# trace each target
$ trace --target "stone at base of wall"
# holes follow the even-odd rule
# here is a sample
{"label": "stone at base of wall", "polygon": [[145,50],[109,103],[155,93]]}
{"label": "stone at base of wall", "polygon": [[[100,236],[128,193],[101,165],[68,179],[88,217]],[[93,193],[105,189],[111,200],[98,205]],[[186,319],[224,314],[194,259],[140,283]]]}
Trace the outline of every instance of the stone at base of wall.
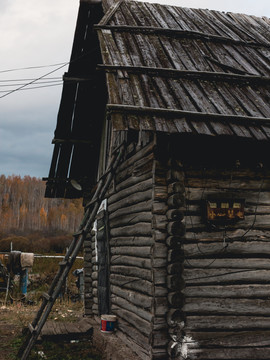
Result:
{"label": "stone at base of wall", "polygon": [[100,322],[98,317],[87,317],[93,327],[93,345],[98,351],[101,350],[102,354],[102,360],[141,360],[136,354],[132,352],[130,348],[125,345],[121,339],[119,339],[116,333],[110,334],[105,334],[100,331]]}

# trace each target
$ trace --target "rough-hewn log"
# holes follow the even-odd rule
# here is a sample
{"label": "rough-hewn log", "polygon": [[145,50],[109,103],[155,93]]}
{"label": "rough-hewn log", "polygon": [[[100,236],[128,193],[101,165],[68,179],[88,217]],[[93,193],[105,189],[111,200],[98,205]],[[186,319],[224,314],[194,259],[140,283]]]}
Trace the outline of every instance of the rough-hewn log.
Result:
{"label": "rough-hewn log", "polygon": [[234,348],[228,349],[224,348],[198,349],[189,349],[189,359],[192,360],[221,360],[225,359],[236,360],[243,360],[241,359],[250,360],[266,360],[270,359],[270,347],[253,347],[255,348],[249,347],[244,348]]}
{"label": "rough-hewn log", "polygon": [[[241,222],[232,223],[227,225],[228,229],[248,229],[252,227],[253,229],[264,230],[269,230],[270,228],[270,215],[257,215],[255,220],[255,215],[247,215],[249,216],[245,216],[245,219],[240,221]],[[200,230],[204,230],[207,228],[207,224],[203,222],[202,221],[202,217],[200,216],[187,216],[185,219],[186,229],[189,230],[194,230],[198,229]]]}
{"label": "rough-hewn log", "polygon": [[264,192],[259,195],[259,188],[257,189],[258,191],[233,191],[229,189],[228,190],[224,189],[208,189],[203,187],[197,188],[190,188],[186,187],[187,196],[186,196],[189,201],[202,201],[202,193],[206,199],[207,196],[216,194],[220,197],[222,194],[225,199],[228,195],[232,198],[237,198],[235,199],[243,198],[250,206],[251,204],[258,205],[270,205],[270,192]]}
{"label": "rough-hewn log", "polygon": [[167,278],[167,287],[172,291],[179,291],[184,288],[185,284],[185,282],[183,278],[178,275],[180,274],[175,274],[177,275],[168,275]]}
{"label": "rough-hewn log", "polygon": [[[127,322],[125,320],[121,319],[118,323],[117,329],[121,331],[129,337],[132,342],[132,350],[135,342],[135,346],[139,346],[148,351],[150,351],[150,347],[148,337],[147,337],[144,335],[133,326],[132,326]],[[139,350],[137,349],[136,349],[137,351]]]}
{"label": "rough-hewn log", "polygon": [[124,289],[118,286],[112,285],[111,286],[111,296],[114,297],[114,295],[118,296],[125,299],[133,304],[143,308],[150,309],[152,305],[153,299],[151,296],[148,296],[144,294],[130,290]]}
{"label": "rough-hewn log", "polygon": [[134,256],[115,255],[111,257],[111,264],[116,265],[122,265],[135,266],[141,268],[150,269],[152,268],[151,259],[143,258],[135,256]]}
{"label": "rough-hewn log", "polygon": [[[116,336],[139,356],[141,360],[147,360],[149,359],[149,355],[150,349],[149,351],[147,347],[149,342],[142,340],[140,338],[144,336],[138,332],[141,336],[136,337],[138,338],[137,342],[134,337],[136,336],[136,330],[133,326],[130,336],[129,335],[127,331],[132,326],[128,325],[126,326],[128,327],[124,327],[123,318],[121,321],[121,327],[119,327],[119,331],[116,332]],[[141,345],[140,346],[140,341],[145,344]]]}
{"label": "rough-hewn log", "polygon": [[[195,178],[202,179],[201,181],[205,181],[209,179],[228,179],[228,181],[231,181],[232,174],[233,175],[233,179],[237,179],[246,181],[248,178],[252,179],[261,178],[260,174],[258,174],[258,170],[253,170],[250,168],[244,168],[234,169],[233,174],[232,171],[231,170],[223,168],[222,169],[218,167],[218,168],[212,167],[214,168],[208,169],[202,173],[202,169],[193,167],[194,168],[186,168],[185,171],[185,178],[189,179],[190,178]],[[268,179],[269,179],[269,171],[265,167],[264,171],[265,170],[263,174],[263,178]]]}
{"label": "rough-hewn log", "polygon": [[255,270],[261,269],[270,270],[270,263],[269,258],[241,258],[233,257],[231,258],[219,258],[213,259],[209,258],[205,259],[191,259],[184,261],[185,268],[197,268],[199,272],[201,268],[206,269],[204,268],[209,268],[213,269],[217,268],[246,269],[257,269]]}
{"label": "rough-hewn log", "polygon": [[139,237],[118,237],[112,238],[110,239],[110,243],[111,247],[120,247],[127,246],[125,247],[134,246],[142,246],[142,247],[146,246],[150,246],[153,244],[153,240],[152,237],[141,237],[137,236]]}
{"label": "rough-hewn log", "polygon": [[[250,241],[263,241],[261,240],[268,241],[270,238],[270,231],[264,230],[259,230],[247,229],[243,229],[237,228],[239,229],[227,229],[226,234],[227,244],[229,240],[233,241],[241,240],[245,239],[245,242]],[[199,232],[195,234],[191,231],[187,231],[184,238],[183,237],[183,242],[187,242],[189,243],[201,241],[202,242],[223,242],[224,235],[224,231],[205,231]]]}
{"label": "rough-hewn log", "polygon": [[161,230],[166,230],[168,221],[166,216],[164,215],[152,215],[152,226],[154,229]]}
{"label": "rough-hewn log", "polygon": [[[151,171],[135,176],[131,176],[119,183],[119,182],[116,183],[114,187],[113,192],[116,193],[121,192],[121,191],[126,189],[131,188],[137,184],[139,185],[140,184],[146,181],[151,179],[152,181],[152,171]],[[109,196],[109,197],[113,195],[113,193]]]}
{"label": "rough-hewn log", "polygon": [[152,255],[154,259],[159,258],[166,258],[167,260],[167,253],[168,249],[166,245],[167,244],[160,243],[156,243],[152,246],[151,251]]}
{"label": "rough-hewn log", "polygon": [[[266,215],[270,214],[270,206],[264,205],[250,204],[245,204],[245,208],[244,209],[245,215],[254,215],[255,213],[259,215]],[[187,201],[187,205],[185,209],[184,208],[181,210],[185,211],[186,216],[187,215],[192,215],[190,214],[197,215],[201,215],[202,211],[201,201],[196,204],[188,202]]]}
{"label": "rough-hewn log", "polygon": [[156,145],[155,144],[154,142],[151,143],[135,153],[135,154],[118,166],[119,171],[122,171],[131,165],[136,164],[137,161],[141,161],[142,159],[145,163],[145,159],[149,154],[152,155]]}
{"label": "rough-hewn log", "polygon": [[156,229],[155,228],[152,232],[153,240],[156,242],[160,242],[165,243],[165,241],[168,235],[167,236],[167,232],[158,230]]}
{"label": "rough-hewn log", "polygon": [[111,273],[124,275],[129,276],[137,277],[142,279],[151,281],[152,279],[152,271],[148,269],[144,269],[132,266],[127,266],[111,265],[110,269]]}
{"label": "rough-hewn log", "polygon": [[183,311],[190,314],[207,314],[212,315],[223,314],[232,315],[230,314],[245,315],[250,315],[254,316],[258,315],[269,316],[270,314],[270,300],[252,299],[225,299],[217,298],[213,299],[195,298],[186,298],[184,308],[183,306]]}
{"label": "rough-hewn log", "polygon": [[150,200],[152,196],[152,193],[150,189],[148,190],[150,191],[140,191],[134,194],[130,194],[130,195],[108,206],[108,209],[109,213],[112,213],[116,211],[117,210],[132,206],[133,205],[146,201]]}
{"label": "rough-hewn log", "polygon": [[[120,184],[125,181],[131,177],[133,177],[137,178],[143,175],[144,174],[149,174],[150,171],[152,174],[154,154],[150,154],[143,158],[139,159],[139,160],[132,164],[130,164],[123,170],[117,171],[117,172],[114,179],[116,184]],[[113,193],[114,189],[115,188],[111,187],[113,188],[108,191]]]}
{"label": "rough-hewn log", "polygon": [[180,249],[183,241],[182,237],[178,236],[171,236],[167,238],[166,241],[167,246],[171,248],[175,248]]}
{"label": "rough-hewn log", "polygon": [[168,197],[167,202],[168,206],[172,208],[177,208],[185,206],[185,196],[182,194],[176,193],[178,194],[174,194]]}
{"label": "rough-hewn log", "polygon": [[168,210],[168,206],[165,202],[153,201],[152,204],[152,213],[155,214],[160,215],[164,215],[166,214]]}
{"label": "rough-hewn log", "polygon": [[161,285],[166,284],[167,273],[166,268],[154,268],[153,271],[153,280],[155,285]]}
{"label": "rough-hewn log", "polygon": [[222,284],[220,283],[229,284],[233,284],[240,283],[244,284],[249,283],[256,284],[269,282],[270,270],[264,270],[242,269],[229,269],[225,268],[223,269],[200,269],[199,271],[195,269],[184,269],[183,276],[187,285],[196,284]]}
{"label": "rough-hewn log", "polygon": [[168,295],[168,301],[172,308],[181,308],[183,306],[184,300],[184,296],[179,292],[170,292]]}
{"label": "rough-hewn log", "polygon": [[166,202],[168,195],[167,190],[167,186],[155,185],[153,191],[153,200],[156,201],[162,201]]}
{"label": "rough-hewn log", "polygon": [[150,281],[144,280],[137,277],[127,276],[116,274],[111,274],[110,276],[110,280],[111,284],[122,287],[123,288],[130,289],[135,291],[139,291],[146,294],[151,295],[153,295],[154,287],[153,283]]}
{"label": "rough-hewn log", "polygon": [[151,331],[151,323],[153,316],[148,312],[142,309],[135,306],[124,299],[115,296],[111,298],[112,306],[112,312],[117,314],[117,316],[121,317],[132,325],[143,334],[148,336]]}
{"label": "rough-hewn log", "polygon": [[186,227],[184,222],[178,221],[171,221],[173,222],[168,222],[167,229],[168,234],[174,236],[182,236],[186,233],[185,232]]}
{"label": "rough-hewn log", "polygon": [[163,360],[167,358],[167,350],[162,348],[152,348],[151,351],[151,358],[154,360]]}
{"label": "rough-hewn log", "polygon": [[185,180],[185,184],[187,188],[199,188],[203,187],[205,189],[226,190],[231,191],[232,189],[243,190],[251,190],[255,192],[259,192],[260,190],[265,191],[270,191],[270,180],[264,178],[263,183],[261,179],[257,180],[253,180],[252,178],[248,179],[246,178],[243,182],[243,179],[237,179],[235,178],[224,180],[221,177],[216,179],[207,178],[207,179],[194,178],[186,177]]}
{"label": "rough-hewn log", "polygon": [[127,214],[110,220],[109,224],[111,229],[117,228],[123,226],[136,224],[140,222],[147,222],[151,223],[152,221],[152,216],[151,212],[139,212],[141,213],[131,214],[127,213]]}
{"label": "rough-hewn log", "polygon": [[180,250],[176,249],[170,249],[168,252],[168,262],[176,263],[178,262],[182,262],[183,254],[184,253]]}
{"label": "rough-hewn log", "polygon": [[178,276],[182,276],[182,273],[184,268],[183,263],[179,262],[175,262],[175,263],[170,264],[167,266],[167,270],[168,274],[172,275],[177,274]]}
{"label": "rough-hewn log", "polygon": [[205,256],[212,256],[224,254],[229,255],[240,254],[245,255],[249,254],[253,255],[261,255],[265,256],[270,254],[270,242],[264,241],[246,242],[248,241],[242,242],[238,241],[232,242],[228,242],[224,245],[221,241],[217,243],[199,243],[199,248],[197,244],[185,244],[184,247],[185,256],[189,258],[190,257],[196,257],[204,255]]}
{"label": "rough-hewn log", "polygon": [[186,192],[185,191],[185,185],[183,181],[179,182],[170,183],[168,186],[168,194],[182,193]]}
{"label": "rough-hewn log", "polygon": [[[233,315],[225,316],[209,315],[207,316],[203,315],[199,316],[195,316],[187,315],[185,321],[185,330],[205,330],[209,331],[212,329],[221,330],[239,330],[260,329],[270,329],[270,316],[254,316],[256,315],[248,316],[239,316]],[[183,314],[180,320],[184,321]]]}
{"label": "rough-hewn log", "polygon": [[128,226],[112,229],[110,231],[110,235],[113,237],[135,236],[150,236],[152,233],[152,227],[151,223],[141,222],[136,224]]}
{"label": "rough-hewn log", "polygon": [[216,298],[258,298],[262,299],[265,298],[269,298],[270,290],[270,285],[266,284],[262,284],[258,285],[250,284],[252,285],[233,285],[217,286],[219,285],[211,286],[205,286],[207,285],[199,286],[189,286],[182,290],[181,293],[187,297]]}
{"label": "rough-hewn log", "polygon": [[152,188],[152,178],[148,179],[147,179],[139,183],[124,189],[108,197],[108,202],[109,206],[123,199],[132,194],[136,194],[139,192],[143,192],[147,191]]}
{"label": "rough-hewn log", "polygon": [[182,312],[178,307],[177,309],[171,308],[167,313],[166,317],[167,319],[167,323],[170,327],[174,327],[177,326],[179,330],[183,329],[185,325]]}
{"label": "rough-hewn log", "polygon": [[172,168],[167,171],[166,178],[168,182],[179,182],[183,181],[184,177],[184,173],[180,170],[177,170],[173,168]]}
{"label": "rough-hewn log", "polygon": [[176,209],[169,209],[166,214],[167,219],[173,221],[179,221],[183,220],[184,216],[184,212],[182,210]]}
{"label": "rough-hewn log", "polygon": [[168,301],[167,296],[162,297],[158,297],[156,296],[154,300],[155,317],[156,316],[161,316],[167,312],[169,308],[168,307]]}
{"label": "rough-hewn log", "polygon": [[215,346],[226,347],[235,347],[240,348],[248,346],[253,347],[259,347],[270,346],[270,332],[265,330],[256,331],[254,330],[238,332],[234,331],[220,332],[212,331],[197,332],[189,331],[186,332],[187,337],[185,342],[187,346],[191,345],[192,348],[201,347],[211,347]]}
{"label": "rough-hewn log", "polygon": [[157,331],[153,331],[152,334],[152,345],[154,348],[157,347],[166,347],[169,341],[169,339],[168,332],[165,330],[161,331],[161,330]]}
{"label": "rough-hewn log", "polygon": [[152,207],[152,201],[150,200],[146,201],[144,201],[128,207],[122,208],[124,209],[121,208],[112,213],[111,212],[109,218],[111,222],[114,218],[115,218],[128,214],[135,214],[137,213],[151,211]]}

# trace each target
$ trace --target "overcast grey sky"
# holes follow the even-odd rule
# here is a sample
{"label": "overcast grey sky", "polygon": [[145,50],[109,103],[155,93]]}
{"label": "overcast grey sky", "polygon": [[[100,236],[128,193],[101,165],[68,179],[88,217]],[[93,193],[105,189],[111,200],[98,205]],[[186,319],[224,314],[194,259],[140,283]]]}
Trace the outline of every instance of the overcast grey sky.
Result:
{"label": "overcast grey sky", "polygon": [[[53,147],[51,141],[55,127],[61,92],[61,87],[58,82],[68,67],[63,64],[69,61],[78,10],[79,0],[0,0],[0,57],[1,61],[0,70],[0,174],[11,175],[27,175],[45,178],[48,174]],[[223,11],[239,12],[253,15],[270,17],[270,0],[226,0],[148,0],[152,2],[188,7],[213,9]],[[30,81],[24,79],[35,79],[59,68],[61,68],[47,76],[50,83],[37,83],[6,96],[6,92],[14,89]],[[23,70],[7,71],[13,69],[50,65],[59,64],[54,66]],[[30,89],[29,88],[44,85],[49,87]]]}

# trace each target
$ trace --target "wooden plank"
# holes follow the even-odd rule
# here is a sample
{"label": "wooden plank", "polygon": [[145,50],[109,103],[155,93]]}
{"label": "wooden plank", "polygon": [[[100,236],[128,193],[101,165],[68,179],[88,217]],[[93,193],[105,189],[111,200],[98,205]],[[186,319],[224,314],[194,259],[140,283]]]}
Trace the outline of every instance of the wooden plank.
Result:
{"label": "wooden plank", "polygon": [[269,330],[270,326],[270,316],[256,316],[254,315],[250,316],[240,315],[242,316],[232,315],[228,315],[224,316],[215,314],[217,315],[200,315],[202,316],[194,315],[187,315],[185,322],[185,329],[187,330],[198,331],[203,330],[210,331],[211,329],[215,329],[219,331],[239,330],[246,331],[252,329],[256,330],[262,329]]}
{"label": "wooden plank", "polygon": [[218,285],[210,286],[212,285],[192,286],[188,286],[180,292],[186,297],[216,298],[244,298],[248,299],[251,298],[266,299],[269,297],[270,289],[270,285],[264,284],[233,285],[224,285],[222,286]]}
{"label": "wooden plank", "polygon": [[270,336],[269,331],[264,330],[262,331],[256,331],[232,332],[216,332],[212,330],[211,332],[197,332],[187,331],[186,335],[187,335],[185,342],[187,346],[192,348],[215,347],[230,348],[234,347],[238,348],[251,347],[263,347],[270,346]]}
{"label": "wooden plank", "polygon": [[256,347],[252,348],[248,346],[247,348],[225,349],[219,349],[221,348],[213,349],[214,348],[208,349],[199,349],[189,350],[189,356],[190,360],[224,360],[222,359],[231,360],[244,360],[242,359],[249,360],[268,360],[270,357],[270,347]]}
{"label": "wooden plank", "polygon": [[189,258],[200,257],[210,257],[210,261],[213,260],[211,257],[218,255],[224,254],[226,248],[226,256],[237,255],[241,254],[241,257],[250,254],[251,256],[260,255],[264,257],[268,257],[270,253],[270,242],[268,241],[262,242],[264,241],[250,241],[249,242],[243,241],[244,242],[236,241],[231,243],[227,246],[221,241],[218,243],[206,243],[202,242],[198,245],[199,244],[185,244],[183,248],[185,253],[185,257]]}
{"label": "wooden plank", "polygon": [[152,267],[151,259],[141,258],[140,258],[136,256],[131,256],[115,255],[111,257],[111,264],[116,265],[122,265],[135,266],[140,268],[151,269]]}
{"label": "wooden plank", "polygon": [[189,315],[193,314],[222,315],[236,315],[265,316],[270,316],[270,300],[252,299],[223,299],[217,298],[205,299],[203,298],[198,298],[186,298],[186,302],[182,309],[182,311],[189,314]]}

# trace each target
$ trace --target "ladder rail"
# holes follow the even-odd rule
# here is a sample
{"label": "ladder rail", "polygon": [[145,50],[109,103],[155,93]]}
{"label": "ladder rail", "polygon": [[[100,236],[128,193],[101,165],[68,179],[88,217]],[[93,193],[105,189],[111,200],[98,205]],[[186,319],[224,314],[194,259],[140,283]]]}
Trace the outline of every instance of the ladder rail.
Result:
{"label": "ladder rail", "polygon": [[111,160],[106,171],[106,176],[101,177],[92,199],[95,200],[86,205],[86,209],[84,217],[77,233],[73,235],[73,241],[68,249],[63,261],[64,266],[60,265],[57,273],[55,276],[47,294],[43,298],[42,303],[34,319],[30,325],[25,340],[18,353],[18,356],[23,360],[27,360],[28,357],[41,331],[60,292],[63,284],[84,242],[86,237],[89,232],[94,221],[102,201],[106,193],[113,178],[115,171],[121,160],[124,150],[125,143],[123,143],[116,149],[119,150],[118,155],[115,150],[112,156]]}

